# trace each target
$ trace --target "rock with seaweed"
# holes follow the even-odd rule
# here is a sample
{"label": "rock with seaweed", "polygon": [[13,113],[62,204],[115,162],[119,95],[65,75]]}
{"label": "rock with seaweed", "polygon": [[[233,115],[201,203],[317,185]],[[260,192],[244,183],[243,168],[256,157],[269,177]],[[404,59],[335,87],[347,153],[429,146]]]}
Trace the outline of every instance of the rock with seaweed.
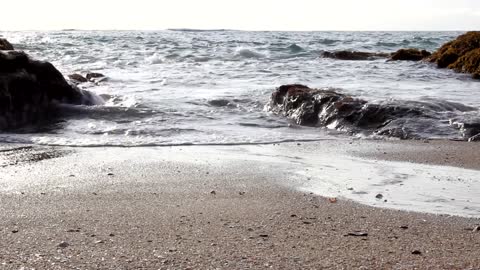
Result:
{"label": "rock with seaweed", "polygon": [[431,62],[436,63],[439,68],[449,68],[459,72],[468,73],[472,74],[475,79],[480,79],[480,31],[472,31],[461,35],[456,39],[445,44],[434,53],[432,55],[429,59]]}
{"label": "rock with seaweed", "polygon": [[393,53],[391,57],[390,58],[391,61],[419,61],[425,59],[430,56],[431,56],[431,53],[425,50],[414,49],[410,48],[412,49],[401,49]]}
{"label": "rock with seaweed", "polygon": [[28,55],[23,52],[10,50],[0,52],[0,130],[15,128],[34,123],[51,118],[55,113],[57,105],[61,103],[91,105],[99,101],[92,93],[80,89],[66,81],[63,75],[50,63],[31,59]]}

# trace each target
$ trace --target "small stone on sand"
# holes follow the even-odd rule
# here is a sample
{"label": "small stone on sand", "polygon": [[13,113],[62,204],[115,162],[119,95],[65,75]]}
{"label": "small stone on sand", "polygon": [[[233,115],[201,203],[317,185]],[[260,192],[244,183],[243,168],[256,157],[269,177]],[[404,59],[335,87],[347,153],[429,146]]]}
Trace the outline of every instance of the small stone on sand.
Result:
{"label": "small stone on sand", "polygon": [[62,242],[57,245],[57,246],[61,248],[65,248],[69,246],[70,246],[70,244],[64,241],[62,241]]}

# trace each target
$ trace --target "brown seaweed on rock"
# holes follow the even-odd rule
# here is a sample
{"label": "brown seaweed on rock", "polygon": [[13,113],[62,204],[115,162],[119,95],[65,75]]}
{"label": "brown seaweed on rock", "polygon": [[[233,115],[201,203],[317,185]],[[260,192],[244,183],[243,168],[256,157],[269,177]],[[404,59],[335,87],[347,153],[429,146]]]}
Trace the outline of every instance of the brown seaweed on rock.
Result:
{"label": "brown seaweed on rock", "polygon": [[432,54],[431,53],[425,50],[411,49],[401,49],[393,53],[390,59],[392,61],[397,61],[401,60],[408,61],[419,61],[424,59],[430,56]]}
{"label": "brown seaweed on rock", "polygon": [[432,62],[436,63],[439,68],[449,68],[459,72],[474,74],[473,77],[480,79],[480,31],[471,31],[460,36],[456,39],[445,44],[433,54],[429,59]]}

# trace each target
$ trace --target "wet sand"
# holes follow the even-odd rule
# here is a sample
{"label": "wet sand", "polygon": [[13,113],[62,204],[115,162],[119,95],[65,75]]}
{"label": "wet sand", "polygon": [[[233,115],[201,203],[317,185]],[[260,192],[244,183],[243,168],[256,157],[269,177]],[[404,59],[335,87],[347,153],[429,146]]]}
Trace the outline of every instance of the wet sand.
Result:
{"label": "wet sand", "polygon": [[222,147],[94,148],[38,147],[10,150],[14,146],[4,146],[0,152],[0,244],[0,269],[7,269],[153,269],[266,269],[478,269],[480,265],[480,231],[475,230],[480,223],[480,219],[400,211],[362,205],[342,198],[333,203],[329,199],[298,190],[312,181],[298,172],[305,169],[305,158],[317,153],[322,156],[352,156],[366,159],[402,161],[480,169],[479,154],[480,144],[453,142],[403,142],[335,140],[312,143]]}

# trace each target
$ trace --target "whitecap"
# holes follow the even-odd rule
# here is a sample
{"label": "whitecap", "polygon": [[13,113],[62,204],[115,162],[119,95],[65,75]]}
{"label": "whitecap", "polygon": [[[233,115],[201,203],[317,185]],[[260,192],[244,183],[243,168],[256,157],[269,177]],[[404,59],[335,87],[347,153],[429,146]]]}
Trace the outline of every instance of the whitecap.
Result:
{"label": "whitecap", "polygon": [[237,48],[235,55],[238,56],[245,58],[264,58],[265,56],[265,55],[252,49],[245,48],[239,47],[241,48]]}
{"label": "whitecap", "polygon": [[155,65],[156,64],[160,64],[164,62],[164,61],[163,57],[160,56],[156,53],[154,53],[154,54],[146,58],[146,62],[149,64]]}

